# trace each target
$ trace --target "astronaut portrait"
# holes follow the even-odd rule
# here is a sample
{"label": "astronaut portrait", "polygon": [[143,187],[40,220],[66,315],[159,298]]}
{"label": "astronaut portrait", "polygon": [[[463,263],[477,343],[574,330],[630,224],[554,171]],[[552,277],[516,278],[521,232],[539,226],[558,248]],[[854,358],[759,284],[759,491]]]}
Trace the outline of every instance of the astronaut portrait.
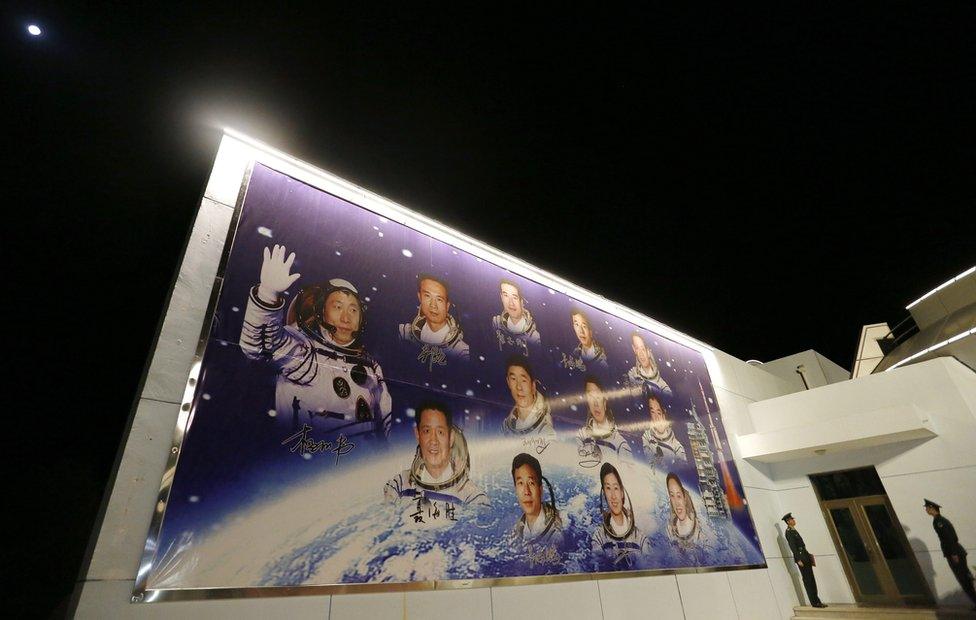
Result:
{"label": "astronaut portrait", "polygon": [[453,424],[453,414],[446,404],[435,401],[426,401],[417,406],[414,433],[418,445],[410,468],[399,473],[386,483],[383,496],[388,501],[402,504],[405,512],[404,524],[450,523],[457,520],[460,515],[457,511],[473,508],[478,509],[490,507],[489,496],[470,480],[470,459],[463,431]]}
{"label": "astronaut portrait", "polygon": [[583,310],[576,308],[570,312],[571,325],[578,342],[571,356],[564,355],[561,364],[564,368],[586,371],[588,364],[601,366],[606,369],[607,361],[605,349],[595,338],[590,320]]}
{"label": "astronaut portrait", "polygon": [[628,569],[639,567],[651,550],[650,542],[635,524],[633,507],[617,468],[609,463],[604,463],[600,470],[601,494],[601,523],[592,536],[592,549],[597,558],[617,569]]}
{"label": "astronaut portrait", "polygon": [[400,340],[417,344],[420,348],[418,360],[427,363],[429,369],[436,365],[446,365],[449,359],[454,358],[466,360],[469,358],[469,347],[463,340],[464,334],[459,323],[451,313],[452,305],[449,295],[449,287],[446,281],[429,274],[419,274],[418,279],[417,295],[418,303],[417,314],[411,322],[400,324],[398,331]]}
{"label": "astronaut portrait", "polygon": [[499,288],[502,312],[492,318],[492,325],[497,343],[500,351],[510,350],[528,356],[530,346],[541,345],[541,338],[536,323],[529,310],[525,308],[525,300],[518,285],[509,280],[503,279],[500,283]]}
{"label": "astronaut portrait", "polygon": [[667,527],[668,536],[673,543],[685,549],[693,548],[700,542],[702,531],[693,503],[690,496],[685,489],[679,477],[674,472],[669,472],[666,478],[666,483],[670,507],[670,516]]}
{"label": "astronaut portrait", "polygon": [[635,356],[636,363],[627,373],[624,378],[625,382],[632,390],[635,397],[640,396],[645,388],[651,388],[670,396],[672,391],[666,381],[661,376],[657,362],[651,349],[646,343],[639,332],[634,331],[630,338],[631,346]]}
{"label": "astronaut portrait", "polygon": [[543,394],[538,391],[533,371],[528,359],[520,355],[511,355],[506,362],[506,379],[514,404],[509,414],[504,420],[502,426],[503,433],[511,435],[535,436],[542,435],[554,438],[555,434],[550,407]]}
{"label": "astronaut portrait", "polygon": [[686,451],[675,435],[672,422],[668,418],[667,410],[660,397],[655,391],[645,388],[646,401],[650,417],[649,428],[643,433],[642,440],[645,456],[651,465],[663,469],[670,470],[677,463],[685,463],[687,459]]}
{"label": "astronaut portrait", "polygon": [[[557,508],[554,491],[548,480],[543,476],[540,462],[532,454],[520,453],[513,460],[511,469],[516,497],[523,513],[515,524],[512,534],[515,541],[527,545],[557,547],[561,545],[563,540],[563,521]],[[550,502],[543,502],[543,483],[549,489]]]}
{"label": "astronaut portrait", "polygon": [[587,420],[577,433],[577,445],[578,453],[581,458],[580,465],[584,467],[594,467],[609,458],[619,462],[619,459],[632,457],[632,448],[619,431],[605,391],[599,379],[593,375],[587,375],[584,381],[584,398],[587,409]]}
{"label": "astronaut portrait", "polygon": [[271,250],[265,246],[259,284],[250,289],[240,339],[241,351],[250,359],[268,363],[277,372],[275,401],[279,419],[291,419],[293,427],[308,424],[312,430],[332,435],[387,437],[390,431],[392,402],[380,366],[369,354],[360,341],[366,326],[366,309],[355,286],[346,280],[338,278],[302,287],[287,308],[283,293],[300,278],[300,274],[290,272],[295,259],[294,252],[286,257],[286,247],[276,244]]}

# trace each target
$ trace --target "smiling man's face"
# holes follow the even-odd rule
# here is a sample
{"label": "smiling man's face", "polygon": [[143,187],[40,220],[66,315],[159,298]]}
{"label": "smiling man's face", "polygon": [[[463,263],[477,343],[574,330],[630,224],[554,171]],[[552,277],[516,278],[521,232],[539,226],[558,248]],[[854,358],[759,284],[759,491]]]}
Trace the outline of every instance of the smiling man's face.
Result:
{"label": "smiling man's face", "polygon": [[448,425],[446,415],[442,412],[435,409],[425,409],[418,414],[420,421],[415,431],[424,464],[427,471],[434,475],[438,475],[449,463],[451,446],[453,442],[453,433]]}

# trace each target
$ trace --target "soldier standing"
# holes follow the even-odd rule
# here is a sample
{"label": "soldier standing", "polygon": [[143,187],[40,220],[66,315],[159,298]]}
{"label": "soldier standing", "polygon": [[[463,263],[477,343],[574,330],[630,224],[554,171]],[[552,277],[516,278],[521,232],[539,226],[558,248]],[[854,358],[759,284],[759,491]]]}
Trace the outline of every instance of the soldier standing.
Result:
{"label": "soldier standing", "polygon": [[818,596],[818,592],[813,569],[815,562],[814,556],[808,552],[801,536],[795,528],[796,521],[790,512],[781,517],[788,527],[785,536],[793,554],[794,560],[799,568],[807,595],[811,605],[816,608],[823,608],[828,606],[821,602]]}
{"label": "soldier standing", "polygon": [[976,587],[974,587],[974,578],[967,564],[967,553],[964,547],[960,544],[954,528],[950,521],[941,515],[941,506],[933,501],[924,499],[924,508],[929,515],[934,517],[933,526],[939,538],[942,551],[962,589],[974,604],[976,609]]}

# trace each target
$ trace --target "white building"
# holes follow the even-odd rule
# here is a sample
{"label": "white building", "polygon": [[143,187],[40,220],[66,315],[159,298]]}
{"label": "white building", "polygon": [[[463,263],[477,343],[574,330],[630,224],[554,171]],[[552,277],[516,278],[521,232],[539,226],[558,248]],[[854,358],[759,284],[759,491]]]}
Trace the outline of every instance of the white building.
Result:
{"label": "white building", "polygon": [[[942,606],[967,604],[943,556],[930,519],[922,509],[923,497],[940,502],[973,560],[976,554],[976,358],[976,273],[970,272],[910,306],[920,331],[884,356],[870,337],[888,330],[874,326],[859,349],[858,379],[812,350],[763,364],[748,363],[711,348],[705,353],[718,402],[768,566],[764,569],[698,572],[488,588],[139,603],[130,603],[150,523],[159,505],[159,480],[174,473],[167,467],[178,446],[172,433],[186,413],[187,382],[247,162],[258,159],[310,184],[359,202],[381,200],[364,190],[239,136],[224,136],[188,244],[110,488],[110,493],[76,592],[77,618],[204,617],[208,618],[283,617],[391,619],[453,617],[500,620],[514,618],[744,618],[789,618],[805,598],[783,534],[782,514],[792,512],[810,551],[816,556],[820,595],[833,609],[859,601],[896,602],[907,597],[921,602],[930,597]],[[583,300],[613,312],[630,312],[565,282],[552,280]],[[880,544],[870,533],[886,516],[899,521],[907,537],[882,532]],[[441,234],[455,234],[426,219],[418,224]],[[816,478],[820,474],[864,469],[861,473]],[[883,371],[865,375],[863,361]],[[885,561],[876,543],[886,547],[892,559]],[[849,551],[860,540],[865,552]]]}

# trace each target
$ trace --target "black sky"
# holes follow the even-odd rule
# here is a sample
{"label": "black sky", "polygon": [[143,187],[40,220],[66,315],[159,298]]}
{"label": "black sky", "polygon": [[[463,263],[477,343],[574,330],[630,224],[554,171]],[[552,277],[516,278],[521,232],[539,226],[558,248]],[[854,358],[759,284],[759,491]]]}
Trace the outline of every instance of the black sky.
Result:
{"label": "black sky", "polygon": [[[592,9],[528,15],[522,8],[441,9],[423,13],[382,3],[354,14],[342,8],[211,6],[50,5],[14,2],[3,8],[5,266],[9,460],[24,521],[14,532],[28,548],[6,554],[20,587],[8,607],[36,614],[63,613],[180,253],[214,155],[221,124],[234,127],[740,357],[768,360],[812,347],[849,369],[861,324],[902,319],[905,304],[974,263],[973,217],[976,194],[976,12],[971,2],[789,3],[772,8],[714,7],[695,13],[677,9],[640,13]],[[24,28],[34,19],[46,32],[31,40]]]}

